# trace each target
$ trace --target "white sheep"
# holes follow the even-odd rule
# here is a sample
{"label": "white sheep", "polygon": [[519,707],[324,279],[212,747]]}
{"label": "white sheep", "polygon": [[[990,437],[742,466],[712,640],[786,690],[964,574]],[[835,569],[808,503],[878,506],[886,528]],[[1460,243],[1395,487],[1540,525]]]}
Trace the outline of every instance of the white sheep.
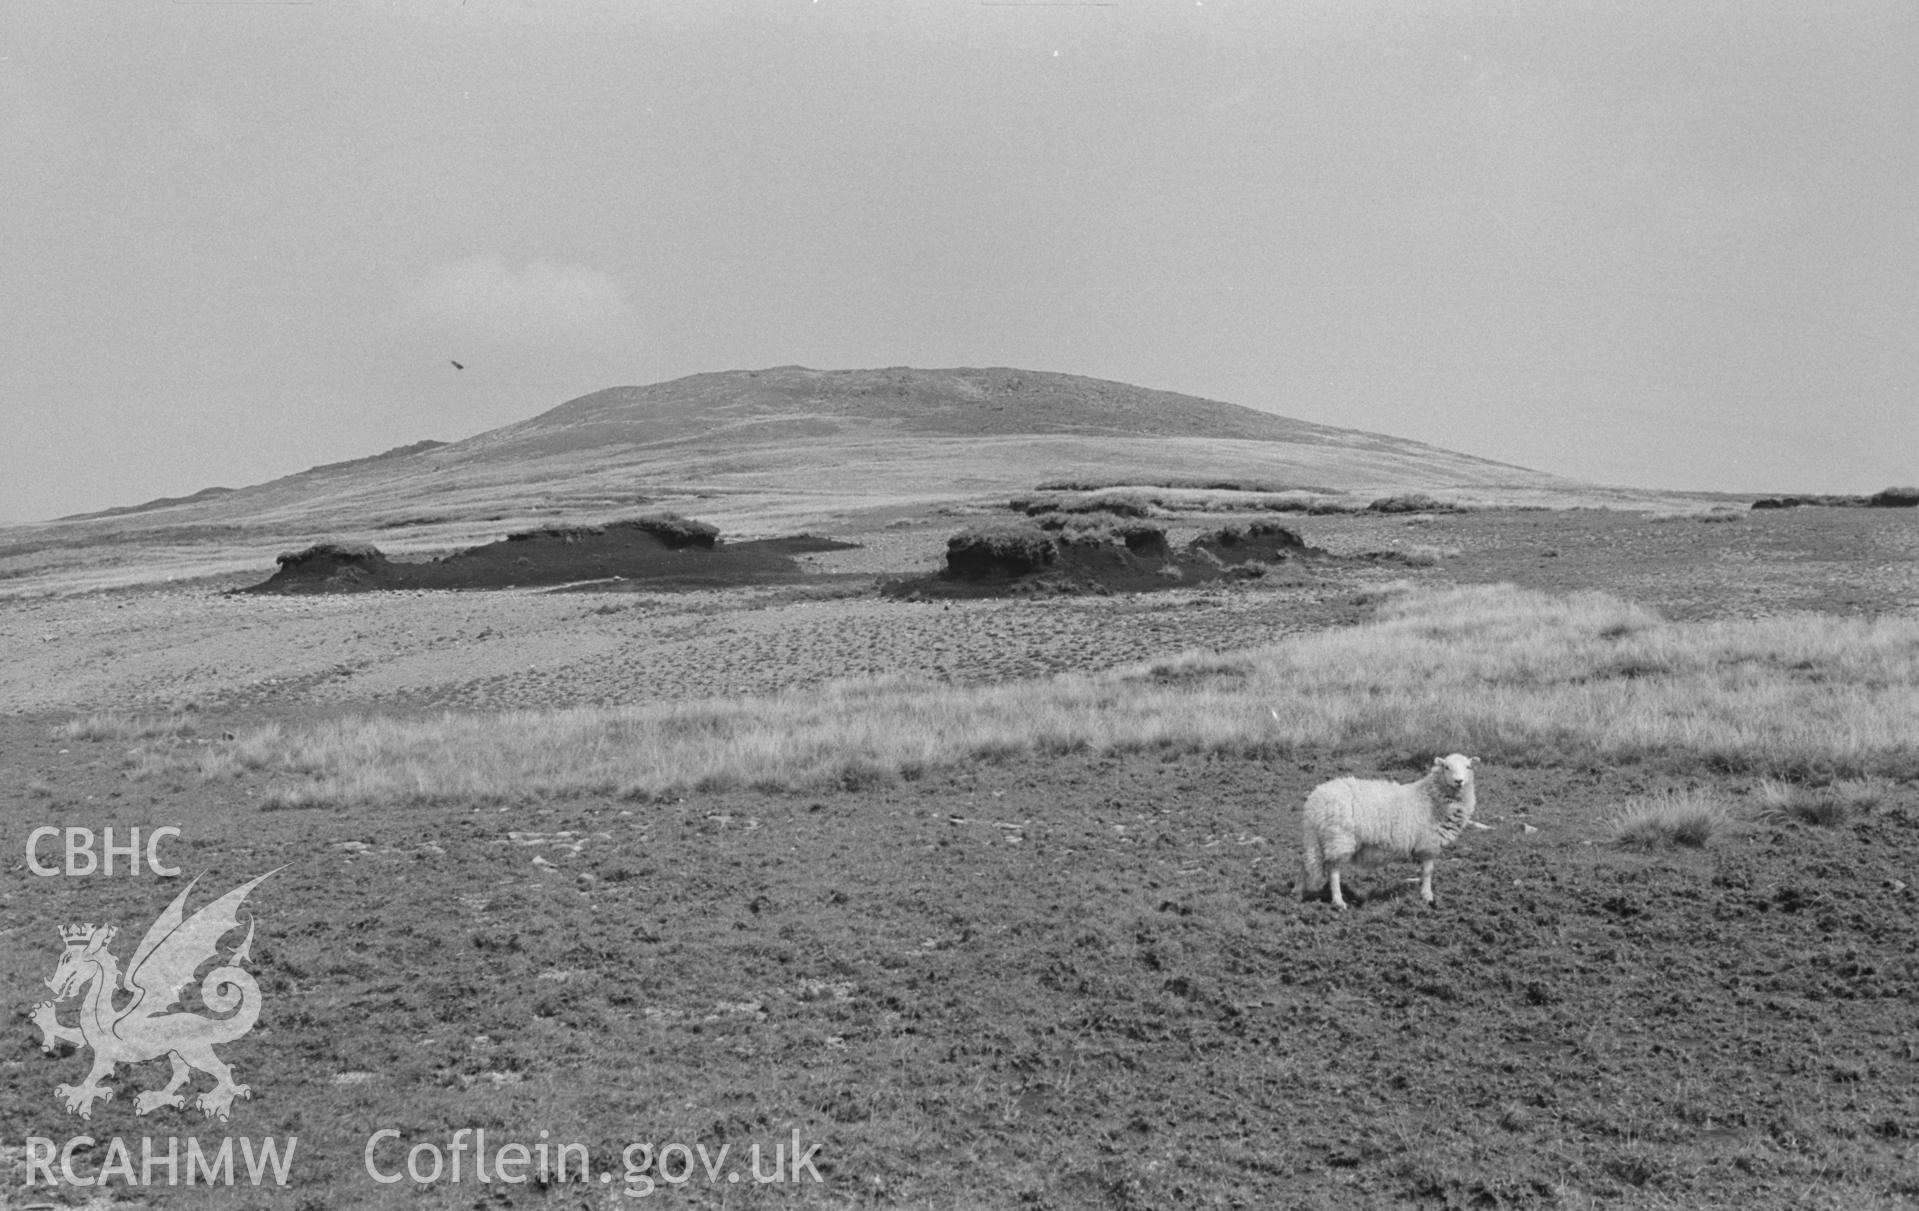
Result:
{"label": "white sheep", "polygon": [[1349,862],[1373,864],[1406,858],[1422,861],[1421,899],[1433,904],[1432,876],[1437,854],[1456,840],[1464,827],[1488,828],[1471,819],[1476,808],[1473,768],[1477,760],[1457,753],[1435,759],[1432,769],[1417,782],[1406,784],[1346,777],[1322,783],[1307,798],[1302,815],[1303,856],[1300,881],[1294,893],[1310,897],[1330,882],[1332,904],[1345,909],[1340,878]]}

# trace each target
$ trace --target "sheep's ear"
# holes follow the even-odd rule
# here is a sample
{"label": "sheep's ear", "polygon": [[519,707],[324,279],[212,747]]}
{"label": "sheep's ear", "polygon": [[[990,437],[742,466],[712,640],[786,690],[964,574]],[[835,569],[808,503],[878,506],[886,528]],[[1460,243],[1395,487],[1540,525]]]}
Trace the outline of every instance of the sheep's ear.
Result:
{"label": "sheep's ear", "polygon": [[1477,757],[1468,757],[1468,763],[1469,767],[1476,767],[1477,763]]}

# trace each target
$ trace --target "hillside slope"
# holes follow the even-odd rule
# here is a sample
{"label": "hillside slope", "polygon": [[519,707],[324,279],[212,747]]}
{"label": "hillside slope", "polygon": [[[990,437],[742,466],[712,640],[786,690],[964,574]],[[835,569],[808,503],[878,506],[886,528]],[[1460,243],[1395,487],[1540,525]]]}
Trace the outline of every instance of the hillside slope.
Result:
{"label": "hillside slope", "polygon": [[97,548],[292,544],[319,536],[368,535],[390,551],[441,549],[486,540],[517,524],[600,518],[642,505],[675,509],[741,535],[847,528],[852,519],[1028,490],[1048,481],[1250,481],[1270,485],[1323,486],[1356,494],[1416,490],[1535,494],[1580,489],[1571,481],[1411,441],[1299,421],[1217,401],[1071,375],[1010,369],[892,369],[829,371],[784,367],[697,375],[649,386],[615,388],[579,397],[526,420],[452,443],[421,442],[371,457],[324,465],[263,484],[160,501],[0,533],[0,583],[50,565],[106,558]]}
{"label": "hillside slope", "polygon": [[1220,402],[1078,376],[1003,369],[821,371],[783,368],[698,375],[645,387],[619,387],[577,398],[525,421],[406,455],[321,467],[194,505],[195,520],[322,521],[340,527],[425,517],[462,517],[539,502],[551,507],[611,507],[645,496],[795,494],[840,508],[901,498],[927,499],[1029,489],[1040,481],[1065,477],[1216,477],[1316,483],[1356,491],[1554,483],[1554,477],[1402,439],[1302,422]]}

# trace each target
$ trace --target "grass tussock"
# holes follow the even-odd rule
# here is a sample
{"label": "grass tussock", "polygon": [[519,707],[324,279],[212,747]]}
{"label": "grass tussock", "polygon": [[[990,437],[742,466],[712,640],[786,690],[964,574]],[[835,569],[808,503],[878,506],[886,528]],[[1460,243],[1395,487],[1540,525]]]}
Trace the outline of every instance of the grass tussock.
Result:
{"label": "grass tussock", "polygon": [[1768,778],[1761,780],[1755,794],[1760,819],[1773,824],[1793,822],[1822,827],[1837,827],[1858,816],[1869,813],[1884,802],[1887,790],[1880,781],[1870,779],[1838,782],[1825,787],[1811,787]]}
{"label": "grass tussock", "polygon": [[1804,781],[1919,776],[1919,620],[1788,617],[1753,621],[1669,623],[1644,608],[1595,592],[1556,597],[1497,585],[1435,591],[1396,589],[1376,595],[1374,621],[1232,654],[1193,653],[1110,673],[966,687],[887,677],[756,698],[406,719],[372,716],[248,733],[199,759],[203,770],[262,768],[288,780],[279,794],[296,803],[491,801],[570,794],[670,795],[692,788],[865,786],[914,770],[1028,754],[1079,751],[1186,751],[1271,756],[1307,748],[1323,752],[1469,752],[1495,762],[1537,763],[1628,759],[1685,771],[1738,772]]}
{"label": "grass tussock", "polygon": [[75,718],[54,729],[52,736],[54,740],[91,742],[144,740],[193,736],[195,724],[188,714],[176,711],[161,715],[123,715],[111,712],[99,712]]}
{"label": "grass tussock", "polygon": [[1613,844],[1631,848],[1656,849],[1682,846],[1695,848],[1702,847],[1732,819],[1724,804],[1711,795],[1695,791],[1674,791],[1629,800],[1608,821],[1609,838]]}

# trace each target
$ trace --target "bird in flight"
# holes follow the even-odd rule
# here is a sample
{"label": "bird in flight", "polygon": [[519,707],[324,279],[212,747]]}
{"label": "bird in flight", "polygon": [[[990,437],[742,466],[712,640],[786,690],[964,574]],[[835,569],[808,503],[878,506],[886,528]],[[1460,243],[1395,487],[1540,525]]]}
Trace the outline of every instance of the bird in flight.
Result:
{"label": "bird in flight", "polygon": [[459,361],[450,359],[450,364],[457,370],[462,370],[466,367]]}

